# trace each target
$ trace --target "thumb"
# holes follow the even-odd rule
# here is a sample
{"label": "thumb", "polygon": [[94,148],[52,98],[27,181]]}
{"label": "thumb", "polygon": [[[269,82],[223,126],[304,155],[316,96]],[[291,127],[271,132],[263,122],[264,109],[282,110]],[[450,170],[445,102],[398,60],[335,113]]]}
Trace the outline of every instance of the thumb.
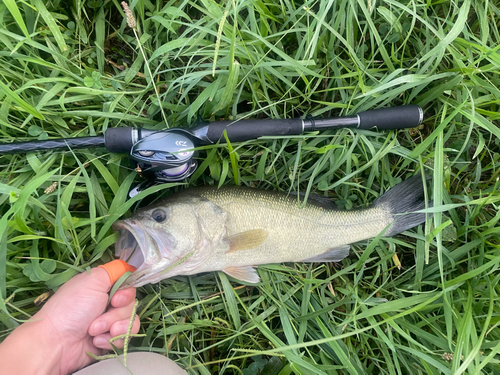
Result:
{"label": "thumb", "polygon": [[118,260],[114,260],[103,265],[98,266],[99,268],[103,268],[107,273],[109,277],[110,283],[112,285],[117,281],[127,272],[134,272],[137,268],[119,259]]}
{"label": "thumb", "polygon": [[91,269],[90,272],[84,272],[74,277],[66,283],[60,288],[61,292],[59,294],[66,290],[81,293],[81,290],[87,289],[95,292],[108,293],[112,286],[125,272],[129,271],[133,272],[136,268],[129,265],[125,262],[121,260],[115,260]]}

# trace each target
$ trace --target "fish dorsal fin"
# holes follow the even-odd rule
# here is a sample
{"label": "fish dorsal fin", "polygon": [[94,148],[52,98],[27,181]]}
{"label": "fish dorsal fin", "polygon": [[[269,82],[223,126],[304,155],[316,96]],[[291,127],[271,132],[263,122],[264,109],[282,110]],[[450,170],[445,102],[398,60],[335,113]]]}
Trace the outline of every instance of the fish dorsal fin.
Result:
{"label": "fish dorsal fin", "polygon": [[254,229],[239,233],[238,233],[226,238],[226,242],[229,244],[229,248],[228,253],[243,250],[247,250],[255,248],[262,244],[268,236],[268,232],[263,229]]}
{"label": "fish dorsal fin", "polygon": [[260,279],[256,271],[257,270],[250,266],[231,266],[224,269],[223,268],[223,272],[232,277],[236,279],[244,281],[250,283],[259,283]]}
{"label": "fish dorsal fin", "polygon": [[339,247],[331,248],[325,252],[307,259],[303,260],[303,262],[338,262],[343,259],[349,255],[350,245],[344,245]]}

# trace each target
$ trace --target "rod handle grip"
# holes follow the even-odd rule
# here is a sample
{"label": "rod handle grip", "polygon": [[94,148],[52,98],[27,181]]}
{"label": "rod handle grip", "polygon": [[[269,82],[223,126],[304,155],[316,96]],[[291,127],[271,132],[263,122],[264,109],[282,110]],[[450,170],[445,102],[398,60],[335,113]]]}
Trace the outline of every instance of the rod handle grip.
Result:
{"label": "rod handle grip", "polygon": [[358,129],[370,129],[374,127],[380,130],[386,130],[406,128],[413,128],[419,126],[423,120],[423,112],[422,108],[416,105],[408,105],[404,106],[377,109],[358,113],[359,119],[359,124]]}
{"label": "rod handle grip", "polygon": [[303,121],[299,118],[293,118],[291,119],[274,119],[252,120],[226,121],[215,122],[209,123],[206,127],[206,137],[211,143],[215,143],[219,140],[225,144],[224,129],[227,133],[228,139],[232,142],[240,142],[258,138],[264,136],[284,136],[297,135],[303,133]]}

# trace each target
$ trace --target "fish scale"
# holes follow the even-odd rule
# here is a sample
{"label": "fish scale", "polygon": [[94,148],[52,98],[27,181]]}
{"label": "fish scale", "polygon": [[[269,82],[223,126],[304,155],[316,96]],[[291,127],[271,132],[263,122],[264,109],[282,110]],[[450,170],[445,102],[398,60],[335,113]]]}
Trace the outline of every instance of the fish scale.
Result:
{"label": "fish scale", "polygon": [[352,210],[339,210],[328,198],[311,195],[305,207],[300,207],[296,196],[285,193],[241,187],[203,187],[186,189],[153,206],[141,210],[128,219],[115,223],[114,228],[119,230],[119,239],[115,245],[115,253],[122,259],[128,261],[137,269],[122,286],[139,286],[177,275],[187,275],[220,270],[237,279],[252,283],[258,282],[259,278],[254,266],[271,263],[308,261],[313,262],[339,261],[349,255],[349,244],[374,237],[385,231],[383,236],[391,236],[425,222],[425,214],[415,212],[425,208],[423,183],[421,176],[415,176],[390,189],[371,206]]}
{"label": "fish scale", "polygon": [[223,269],[230,265],[239,266],[251,264],[256,265],[270,263],[300,261],[324,253],[330,249],[345,245],[376,236],[392,222],[392,217],[385,211],[379,208],[369,208],[365,210],[346,211],[342,210],[328,210],[312,202],[303,208],[299,207],[296,197],[271,193],[259,190],[234,187],[230,187],[222,189],[201,189],[195,193],[208,199],[213,202],[228,214],[228,236],[258,228],[268,231],[269,236],[261,245],[256,248],[226,253],[219,252],[202,267],[203,271],[215,268]]}

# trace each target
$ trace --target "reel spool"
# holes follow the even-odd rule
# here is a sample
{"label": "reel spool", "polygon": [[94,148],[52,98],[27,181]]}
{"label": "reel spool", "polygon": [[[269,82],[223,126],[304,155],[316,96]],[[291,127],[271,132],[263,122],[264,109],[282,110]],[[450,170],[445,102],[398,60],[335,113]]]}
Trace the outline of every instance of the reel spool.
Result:
{"label": "reel spool", "polygon": [[148,187],[161,183],[180,181],[192,175],[197,168],[198,162],[194,158],[196,153],[194,152],[195,145],[191,139],[183,133],[181,129],[166,130],[168,131],[157,132],[139,140],[132,146],[129,156],[131,160],[135,165],[135,170],[148,181],[143,182],[130,191],[129,196],[132,197]]}

